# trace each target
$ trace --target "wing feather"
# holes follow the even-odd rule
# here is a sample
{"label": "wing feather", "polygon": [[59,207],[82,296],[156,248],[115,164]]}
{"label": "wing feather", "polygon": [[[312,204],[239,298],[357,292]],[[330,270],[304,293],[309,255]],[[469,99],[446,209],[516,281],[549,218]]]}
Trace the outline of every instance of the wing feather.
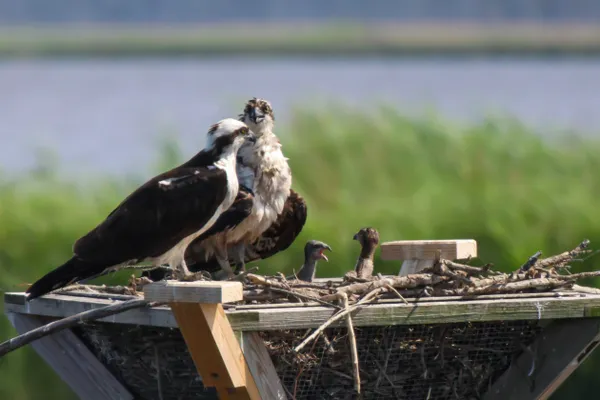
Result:
{"label": "wing feather", "polygon": [[[90,262],[113,265],[134,259],[138,260],[163,254],[187,236],[194,233],[209,221],[225,198],[227,190],[227,178],[224,170],[202,167],[174,169],[158,176],[149,181],[128,196],[118,207],[113,210],[105,220],[75,243],[74,252],[78,258]],[[170,184],[159,184],[166,181]]]}
{"label": "wing feather", "polygon": [[[291,190],[282,212],[271,226],[253,243],[249,246],[247,246],[245,260],[246,263],[261,259],[265,259],[274,255],[288,248],[294,241],[301,231],[307,219],[307,206],[305,200],[296,192]],[[202,270],[213,272],[220,270],[218,262],[214,256],[205,261],[203,253],[190,246],[190,253],[186,254],[186,259],[190,270],[197,271]],[[230,262],[234,263],[230,254]]]}

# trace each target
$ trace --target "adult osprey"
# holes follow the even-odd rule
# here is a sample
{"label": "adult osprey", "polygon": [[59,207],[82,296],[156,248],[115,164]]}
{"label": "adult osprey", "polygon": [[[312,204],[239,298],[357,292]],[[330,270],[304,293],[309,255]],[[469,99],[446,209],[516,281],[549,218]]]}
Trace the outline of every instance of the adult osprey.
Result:
{"label": "adult osprey", "polygon": [[236,171],[236,155],[245,138],[252,137],[248,127],[244,122],[229,118],[213,125],[208,132],[207,147],[185,163],[148,181],[131,194],[100,224],[74,244],[74,256],[64,264],[46,275],[32,285],[27,291],[29,300],[78,281],[141,262],[149,262],[155,266],[167,264],[173,269],[180,268],[183,275],[190,274],[184,259],[185,249],[194,239],[211,227],[221,214],[229,208],[237,195],[239,186]]}
{"label": "adult osprey", "polygon": [[256,136],[256,142],[246,141],[239,150],[236,169],[240,183],[240,190],[232,207],[220,217],[211,230],[197,238],[190,246],[186,259],[194,271],[203,270],[214,272],[216,263],[231,276],[230,261],[238,265],[238,269],[245,269],[245,262],[259,258],[265,258],[288,247],[302,229],[306,219],[306,205],[301,196],[291,190],[292,176],[287,160],[282,153],[280,141],[273,132],[274,122],[273,110],[268,101],[256,97],[247,102],[239,119],[247,124]]}

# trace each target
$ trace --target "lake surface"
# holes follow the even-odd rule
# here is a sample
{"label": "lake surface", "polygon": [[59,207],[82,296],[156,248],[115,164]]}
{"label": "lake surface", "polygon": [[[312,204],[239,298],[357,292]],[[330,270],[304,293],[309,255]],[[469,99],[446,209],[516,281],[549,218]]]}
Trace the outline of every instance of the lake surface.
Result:
{"label": "lake surface", "polygon": [[31,167],[34,162],[34,149],[45,148],[55,151],[64,167],[77,165],[79,171],[118,173],[125,171],[146,171],[156,157],[158,139],[165,134],[175,134],[187,156],[195,153],[203,144],[207,127],[221,118],[238,115],[246,99],[255,96],[267,98],[272,102],[279,122],[284,127],[293,106],[302,105],[313,107],[332,101],[340,101],[356,107],[373,107],[382,102],[391,104],[411,115],[434,109],[445,117],[460,121],[479,120],[489,114],[508,114],[536,127],[542,134],[556,129],[573,130],[589,134],[600,132],[600,59],[527,60],[523,59],[354,59],[350,60],[225,58],[224,59],[108,59],[14,60],[0,62],[0,170],[12,173]]}

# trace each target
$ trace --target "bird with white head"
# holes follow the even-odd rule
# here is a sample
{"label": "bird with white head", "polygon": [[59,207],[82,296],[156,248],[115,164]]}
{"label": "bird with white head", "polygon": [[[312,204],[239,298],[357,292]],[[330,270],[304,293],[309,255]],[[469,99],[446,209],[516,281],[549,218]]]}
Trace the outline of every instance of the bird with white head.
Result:
{"label": "bird with white head", "polygon": [[253,137],[247,125],[241,121],[233,119],[225,119],[210,127],[208,134],[207,146],[185,163],[151,179],[132,193],[109,214],[106,219],[76,242],[73,248],[74,254],[72,258],[34,283],[27,291],[30,300],[70,284],[143,262],[156,266],[167,264],[182,275],[189,274],[184,258],[186,247],[198,236],[211,227],[221,214],[231,206],[238,192],[239,186],[236,171],[236,154],[246,138]]}

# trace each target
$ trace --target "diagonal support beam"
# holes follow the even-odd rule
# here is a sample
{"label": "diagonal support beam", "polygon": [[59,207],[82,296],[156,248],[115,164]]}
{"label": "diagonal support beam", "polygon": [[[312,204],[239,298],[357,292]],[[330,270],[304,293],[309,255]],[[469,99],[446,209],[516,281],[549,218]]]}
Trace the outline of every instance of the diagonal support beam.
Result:
{"label": "diagonal support beam", "polygon": [[555,320],[549,323],[529,349],[512,362],[509,368],[490,388],[483,398],[485,400],[502,400],[506,399],[517,400],[547,400],[595,348],[600,341],[600,318],[590,318]]}

